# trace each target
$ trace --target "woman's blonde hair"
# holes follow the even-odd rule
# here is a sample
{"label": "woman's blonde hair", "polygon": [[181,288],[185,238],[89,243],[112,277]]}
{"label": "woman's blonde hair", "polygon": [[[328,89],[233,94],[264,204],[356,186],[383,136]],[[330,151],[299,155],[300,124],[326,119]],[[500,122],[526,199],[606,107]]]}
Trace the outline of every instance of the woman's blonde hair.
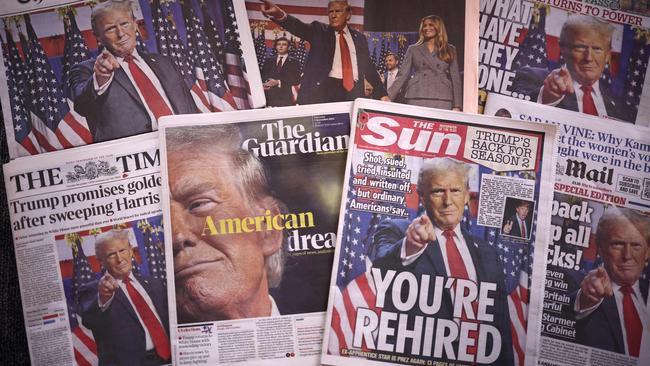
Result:
{"label": "woman's blonde hair", "polygon": [[454,48],[449,45],[446,28],[443,19],[436,15],[429,15],[422,18],[419,27],[419,38],[416,44],[422,44],[425,40],[422,32],[425,20],[431,20],[436,30],[436,34],[434,37],[434,42],[439,58],[447,63],[451,63],[455,56]]}

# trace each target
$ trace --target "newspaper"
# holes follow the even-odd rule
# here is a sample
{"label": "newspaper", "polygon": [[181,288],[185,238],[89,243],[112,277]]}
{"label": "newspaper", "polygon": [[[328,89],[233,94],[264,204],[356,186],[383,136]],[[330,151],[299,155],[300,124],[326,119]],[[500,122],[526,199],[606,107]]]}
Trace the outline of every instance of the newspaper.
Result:
{"label": "newspaper", "polygon": [[[478,52],[476,46],[478,42],[478,0],[457,1],[453,2],[438,0],[425,2],[410,0],[393,3],[365,0],[348,0],[349,13],[343,4],[332,4],[325,0],[305,2],[293,0],[276,0],[272,1],[246,0],[246,6],[251,25],[258,62],[267,98],[267,104],[272,106],[347,101],[362,97],[376,99],[388,96],[391,100],[408,104],[427,103],[437,108],[446,109],[459,108],[468,112],[476,112]],[[342,73],[337,66],[340,41],[335,41],[334,32],[343,23],[352,34],[348,41],[352,57],[354,86],[350,92],[341,92]],[[437,47],[447,46],[453,55],[446,63],[439,50],[427,63],[424,57],[427,45],[420,42],[420,26],[427,16],[434,20],[440,36]],[[345,20],[328,16],[329,6],[340,7],[335,13],[342,13]],[[282,54],[288,54],[288,61],[279,61]],[[274,18],[274,12],[282,20],[285,12],[288,16],[285,21]],[[275,11],[274,4],[281,10]]]}
{"label": "newspaper", "polygon": [[[650,315],[647,298],[648,276],[647,255],[650,251],[648,239],[650,223],[650,163],[647,158],[650,142],[650,130],[641,126],[614,125],[609,121],[521,101],[495,94],[488,96],[485,114],[511,114],[513,119],[551,123],[559,126],[558,158],[552,214],[551,239],[548,243],[548,253],[543,308],[535,310],[542,311],[541,324],[529,326],[539,329],[541,335],[536,353],[529,355],[539,360],[538,365],[597,365],[601,364],[646,365],[650,362],[647,346],[641,346],[647,353],[639,352],[639,342],[650,343]],[[613,289],[638,281],[637,304],[638,320],[629,322],[642,327],[644,336],[627,334],[623,325],[627,326],[623,304],[615,301],[620,295],[609,291],[594,297],[603,299],[592,312],[582,313],[576,302],[596,277]],[[618,246],[632,245],[635,249],[622,257],[615,254]]]}
{"label": "newspaper", "polygon": [[[649,17],[621,10],[621,1],[607,1],[549,0],[539,1],[511,0],[505,1],[481,0],[478,83],[483,102],[488,93],[497,93],[515,98],[554,106],[559,108],[648,126],[650,119],[650,80],[648,76],[648,32],[650,25]],[[588,87],[589,92],[583,92]]]}
{"label": "newspaper", "polygon": [[338,365],[381,364],[432,365],[488,364],[523,365],[537,340],[536,332],[526,334],[526,322],[536,324],[540,313],[527,310],[541,307],[542,274],[545,268],[545,248],[549,236],[552,183],[554,176],[554,154],[555,126],[521,122],[515,123],[494,118],[358,99],[355,104],[351,137],[332,277],[323,350],[323,363]]}
{"label": "newspaper", "polygon": [[[51,1],[5,0],[0,5],[0,17],[5,31],[0,34],[3,50],[0,60],[0,98],[10,157],[26,156],[130,136],[156,130],[158,118],[163,115],[214,112],[264,107],[265,99],[243,0],[132,0],[128,2],[116,1],[64,0]],[[107,15],[124,17],[119,33]],[[96,11],[95,33],[90,22],[93,9],[105,9]]]}
{"label": "newspaper", "polygon": [[[168,315],[165,282],[165,263],[162,229],[158,143],[155,134],[146,134],[113,142],[103,143],[35,157],[24,157],[3,165],[27,337],[31,362],[35,365],[72,364],[88,365],[107,364],[139,364],[152,350],[145,345],[145,326],[138,322],[133,307],[127,308],[125,294],[120,290],[114,293],[102,312],[98,312],[98,287],[104,277],[130,272],[144,290],[160,323],[166,328]],[[110,253],[107,243],[94,246],[113,232],[123,236],[124,252],[129,254],[116,262],[99,253]],[[159,359],[158,365],[170,360]]]}
{"label": "newspaper", "polygon": [[164,176],[163,205],[167,231],[167,265],[169,290],[171,334],[175,365],[219,363],[308,365],[319,364],[325,315],[341,193],[344,167],[349,139],[351,103],[346,102],[239,112],[166,118],[162,121],[160,133]]}

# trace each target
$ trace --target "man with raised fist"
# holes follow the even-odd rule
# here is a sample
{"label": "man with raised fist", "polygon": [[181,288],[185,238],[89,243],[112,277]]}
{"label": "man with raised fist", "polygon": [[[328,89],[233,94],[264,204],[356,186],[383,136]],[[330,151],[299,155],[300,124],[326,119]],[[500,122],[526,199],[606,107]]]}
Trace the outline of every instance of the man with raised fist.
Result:
{"label": "man with raised fist", "polygon": [[602,77],[611,58],[611,42],[614,28],[608,23],[593,17],[577,15],[569,17],[563,25],[560,35],[560,52],[566,64],[550,72],[546,69],[527,67],[519,69],[513,82],[513,90],[531,97],[533,101],[544,104],[596,116],[608,117],[631,122],[631,117],[626,114],[624,104],[616,99],[610,92],[610,86]]}
{"label": "man with raised fist", "polygon": [[598,223],[596,237],[599,252],[604,264],[589,272],[582,282],[574,303],[574,310],[576,314],[576,341],[582,344],[635,357],[639,356],[641,336],[650,319],[647,306],[649,281],[641,277],[650,253],[650,219],[632,210],[623,208],[613,208],[606,210]]}
{"label": "man with raised fist", "polygon": [[79,289],[80,312],[83,324],[91,330],[96,343],[100,365],[158,365],[170,362],[171,352],[169,336],[168,313],[166,290],[162,280],[137,276],[132,271],[132,250],[126,230],[113,230],[98,235],[95,244],[96,257],[101,263],[106,272],[100,280],[88,283]]}

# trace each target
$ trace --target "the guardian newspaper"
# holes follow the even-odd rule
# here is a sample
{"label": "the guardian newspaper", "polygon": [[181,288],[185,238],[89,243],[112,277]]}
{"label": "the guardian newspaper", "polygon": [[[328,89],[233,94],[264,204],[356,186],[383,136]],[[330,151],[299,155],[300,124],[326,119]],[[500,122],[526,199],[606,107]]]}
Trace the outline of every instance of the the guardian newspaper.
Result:
{"label": "the guardian newspaper", "polygon": [[315,365],[320,363],[321,347],[345,162],[349,140],[351,102],[241,112],[168,118],[161,124],[164,200],[167,243],[167,258],[172,346],[175,362],[180,365],[229,363],[246,365],[259,364]]}
{"label": "the guardian newspaper", "polygon": [[[109,143],[105,143],[53,153],[42,157],[24,157],[4,165],[4,173],[30,357],[34,365],[69,364],[91,365],[104,364],[139,364],[146,361],[152,364],[170,363],[167,299],[165,285],[165,261],[162,230],[160,159],[155,134],[148,134]],[[126,282],[132,283],[135,293],[129,293]],[[146,313],[154,317],[152,321],[145,321]],[[144,304],[139,304],[137,299],[143,299]]]}
{"label": "the guardian newspaper", "polygon": [[523,365],[530,344],[535,344],[534,331],[527,341],[526,323],[535,323],[539,314],[527,310],[541,307],[541,287],[544,268],[545,246],[549,232],[556,126],[506,122],[493,118],[362,100],[356,100],[352,119],[353,125],[342,200],[334,266],[332,273],[323,358],[323,363],[341,365],[380,364],[433,365],[438,363],[455,365],[478,364]]}
{"label": "the guardian newspaper", "polygon": [[596,365],[600,364],[645,365],[650,361],[646,346],[650,340],[648,300],[648,254],[650,250],[650,129],[638,126],[614,125],[609,121],[554,109],[498,95],[489,95],[485,114],[509,116],[516,120],[544,122],[559,125],[555,190],[551,214],[551,239],[548,243],[544,289],[544,298],[541,320],[541,338],[536,356],[539,365]]}

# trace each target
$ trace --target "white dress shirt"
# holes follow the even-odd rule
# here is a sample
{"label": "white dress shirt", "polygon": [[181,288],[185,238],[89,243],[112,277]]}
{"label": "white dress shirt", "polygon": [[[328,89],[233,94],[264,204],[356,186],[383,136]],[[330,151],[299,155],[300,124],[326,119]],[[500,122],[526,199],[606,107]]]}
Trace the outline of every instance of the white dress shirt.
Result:
{"label": "white dress shirt", "polygon": [[[335,38],[336,42],[335,46],[335,50],[333,58],[332,68],[328,76],[334,78],[339,79],[343,79],[342,70],[342,62],[339,35],[338,31],[335,31]],[[345,39],[349,49],[352,67],[353,74],[353,78],[355,82],[359,80],[358,68],[357,61],[357,55],[355,45],[348,26],[343,29]]]}
{"label": "white dress shirt", "polygon": [[395,80],[398,72],[399,71],[398,68],[395,68],[395,69],[387,71],[387,79],[386,88],[387,90],[391,87]]}

